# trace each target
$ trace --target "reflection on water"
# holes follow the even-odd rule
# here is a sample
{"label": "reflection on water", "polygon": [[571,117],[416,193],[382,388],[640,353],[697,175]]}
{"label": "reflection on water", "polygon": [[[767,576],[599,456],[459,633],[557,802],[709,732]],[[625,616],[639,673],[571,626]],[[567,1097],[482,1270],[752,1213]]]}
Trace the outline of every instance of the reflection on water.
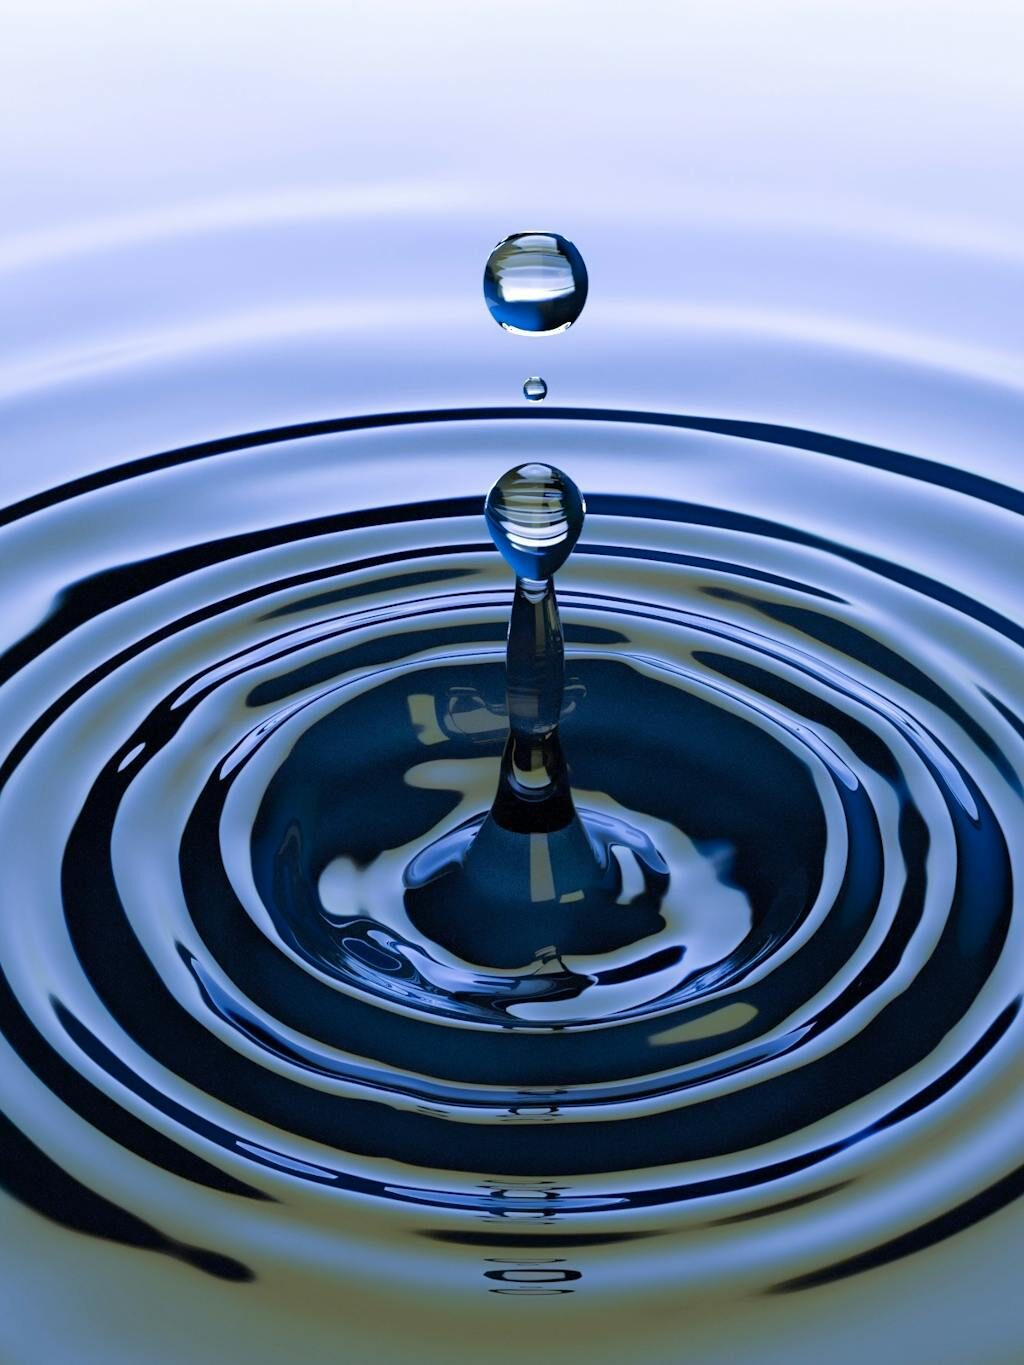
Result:
{"label": "reflection on water", "polygon": [[[596,411],[523,407],[294,429],[159,457],[15,508],[6,526],[27,579],[59,570],[65,586],[6,656],[5,903],[33,908],[2,920],[14,1194],[70,1230],[171,1256],[219,1281],[263,1282],[318,1257],[318,1276],[372,1257],[461,1311],[472,1294],[524,1297],[675,1295],[691,1281],[713,1295],[792,1295],[912,1258],[1005,1209],[1019,1191],[1007,1149],[1020,1115],[1005,1080],[1016,1052],[1019,993],[1012,869],[1022,827],[1019,624],[1001,608],[1021,497],[1011,488],[892,451],[751,424]],[[442,900],[426,914],[403,893],[418,861],[480,823],[493,799],[508,723],[503,646],[511,596],[508,575],[486,541],[481,498],[464,493],[483,451],[500,467],[528,441],[577,464],[591,510],[580,544],[559,575],[568,664],[560,724],[581,819],[614,847],[623,938],[579,945],[541,896],[533,929],[505,873],[465,909],[483,925],[509,894],[509,932],[470,952],[449,936]],[[640,927],[644,877],[629,863],[630,830],[653,842],[668,879],[653,919]],[[951,573],[949,545],[915,533],[923,501],[983,549]],[[878,555],[857,499],[884,492],[892,554]],[[406,498],[367,506],[364,469]],[[520,936],[530,952],[505,963],[491,950]],[[626,443],[634,492],[618,489]],[[55,1102],[65,1117],[56,1147],[49,1119]],[[280,468],[289,470],[290,506],[280,507]],[[112,1152],[136,1162],[125,1185]]]}

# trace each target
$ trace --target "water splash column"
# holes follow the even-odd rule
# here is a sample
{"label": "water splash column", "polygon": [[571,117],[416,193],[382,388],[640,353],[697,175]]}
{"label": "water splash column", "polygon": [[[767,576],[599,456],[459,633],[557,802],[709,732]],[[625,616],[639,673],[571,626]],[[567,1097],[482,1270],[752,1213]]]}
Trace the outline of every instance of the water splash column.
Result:
{"label": "water splash column", "polygon": [[[644,834],[614,821],[588,819],[576,811],[559,733],[564,685],[564,644],[553,576],[569,557],[582,529],[586,506],[572,479],[546,463],[528,463],[511,469],[489,490],[484,515],[495,544],[516,576],[506,653],[506,688],[509,724],[493,805],[485,815],[455,829],[418,854],[406,870],[406,913],[429,938],[469,961],[494,967],[525,967],[571,954],[604,953],[653,931],[661,923],[657,907],[667,885],[667,867]],[[623,879],[615,848],[634,857],[642,891],[623,900]]]}
{"label": "water splash column", "polygon": [[565,761],[558,732],[564,688],[564,644],[553,576],[572,552],[583,524],[585,504],[574,482],[552,466],[530,463],[508,471],[491,489],[485,505],[485,518],[495,544],[517,576],[507,641],[506,666],[509,729],[492,816],[501,827],[522,833],[547,833],[567,827],[575,815]]}

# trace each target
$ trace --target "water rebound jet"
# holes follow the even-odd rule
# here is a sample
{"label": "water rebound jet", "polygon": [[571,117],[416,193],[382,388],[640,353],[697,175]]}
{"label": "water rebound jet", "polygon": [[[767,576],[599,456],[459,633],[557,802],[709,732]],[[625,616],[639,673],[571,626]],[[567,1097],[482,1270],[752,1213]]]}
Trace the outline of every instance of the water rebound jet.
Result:
{"label": "water rebound jet", "polygon": [[584,500],[572,480],[552,466],[533,462],[511,469],[497,481],[486,498],[485,514],[491,537],[516,576],[506,656],[509,733],[502,757],[498,787],[489,815],[465,823],[419,854],[406,871],[406,909],[411,921],[436,942],[469,962],[499,968],[519,967],[578,954],[590,956],[648,936],[664,925],[658,910],[669,880],[666,862],[643,832],[615,819],[576,813],[559,732],[564,680],[564,647],[553,576],[571,554],[583,526]]}

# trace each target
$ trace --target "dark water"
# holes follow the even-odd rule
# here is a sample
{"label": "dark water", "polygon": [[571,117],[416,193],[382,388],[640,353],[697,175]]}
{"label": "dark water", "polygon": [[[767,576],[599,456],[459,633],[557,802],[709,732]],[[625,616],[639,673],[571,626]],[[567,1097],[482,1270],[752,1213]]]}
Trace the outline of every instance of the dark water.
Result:
{"label": "dark water", "polygon": [[[689,1315],[698,1359],[736,1348],[737,1323],[813,1313],[823,1291],[884,1294],[885,1278],[995,1224],[1019,1195],[1021,926],[1015,887],[1024,818],[1023,630],[1018,606],[1021,492],[963,468],[814,430],[744,419],[519,404],[317,421],[155,454],[28,497],[3,514],[4,606],[0,1025],[5,1059],[4,1181],[14,1200],[115,1264],[139,1298],[119,1336],[138,1355],[167,1274],[193,1275],[197,1320],[228,1292],[287,1341],[293,1328],[328,1351],[330,1302],[361,1345],[413,1359],[418,1335],[454,1313],[469,1334],[547,1331],[559,1349],[616,1359],[615,1336],[644,1323],[653,1359],[670,1360]],[[503,652],[513,583],[485,533],[482,493],[502,468],[540,455],[574,474],[589,505],[581,542],[557,578],[566,652],[561,731],[577,806],[594,828],[641,831],[664,858],[670,890],[618,943],[587,944],[505,963],[459,954],[405,896],[410,864],[491,806],[508,729]],[[387,1319],[399,1285],[405,1320]]]}

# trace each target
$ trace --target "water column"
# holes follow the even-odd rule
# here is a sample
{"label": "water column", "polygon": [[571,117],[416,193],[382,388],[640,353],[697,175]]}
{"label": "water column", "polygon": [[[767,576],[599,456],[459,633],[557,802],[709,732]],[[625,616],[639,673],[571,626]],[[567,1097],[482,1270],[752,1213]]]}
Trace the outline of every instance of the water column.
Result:
{"label": "water column", "polygon": [[[507,641],[506,686],[509,731],[502,756],[496,794],[487,817],[452,831],[415,858],[406,873],[406,909],[410,919],[442,946],[469,961],[492,967],[522,967],[567,955],[603,953],[654,931],[660,922],[657,907],[668,883],[665,864],[641,831],[618,829],[609,821],[587,823],[575,809],[559,731],[564,687],[564,643],[553,577],[569,557],[582,529],[586,505],[572,479],[550,465],[533,462],[512,468],[494,484],[485,502],[485,518],[493,540],[516,577]],[[617,848],[634,859],[642,874],[644,891],[624,901],[621,863],[612,853]]]}

